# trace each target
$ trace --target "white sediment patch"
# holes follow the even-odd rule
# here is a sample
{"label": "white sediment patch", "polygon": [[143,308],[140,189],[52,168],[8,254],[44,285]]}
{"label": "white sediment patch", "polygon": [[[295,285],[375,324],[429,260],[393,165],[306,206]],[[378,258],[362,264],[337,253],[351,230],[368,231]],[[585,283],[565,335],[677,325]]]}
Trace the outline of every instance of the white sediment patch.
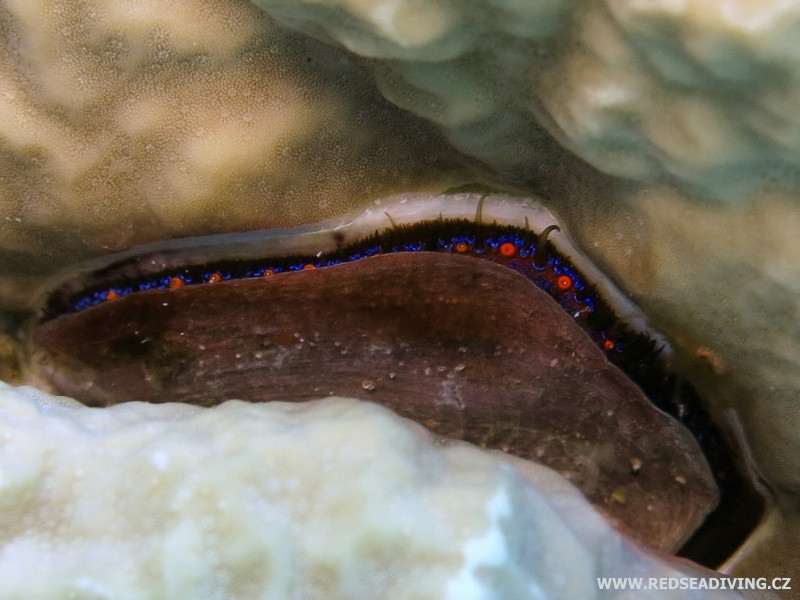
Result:
{"label": "white sediment patch", "polygon": [[[137,598],[418,599],[489,600],[543,598],[624,598],[624,593],[599,592],[595,577],[617,576],[668,577],[699,573],[691,566],[659,560],[622,540],[566,480],[545,468],[462,444],[439,444],[426,431],[373,404],[337,397],[303,404],[227,402],[209,410],[175,403],[157,405],[130,403],[94,410],[26,388],[0,388],[0,598]],[[660,598],[688,598],[686,591],[661,592]],[[709,598],[737,598],[734,592],[718,592]]]}

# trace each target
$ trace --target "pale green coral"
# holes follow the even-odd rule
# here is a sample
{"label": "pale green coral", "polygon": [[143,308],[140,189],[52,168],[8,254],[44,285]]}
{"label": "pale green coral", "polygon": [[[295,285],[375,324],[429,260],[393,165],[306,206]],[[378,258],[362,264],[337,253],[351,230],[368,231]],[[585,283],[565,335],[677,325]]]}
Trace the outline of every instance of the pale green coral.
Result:
{"label": "pale green coral", "polygon": [[800,21],[800,12],[790,3],[775,1],[755,4],[696,0],[685,2],[600,2],[561,0],[531,2],[455,1],[426,3],[423,11],[415,1],[385,0],[318,1],[254,0],[283,23],[338,44],[371,61],[381,90],[396,104],[436,122],[458,149],[518,178],[536,173],[531,164],[543,158],[541,125],[577,155],[605,173],[645,183],[669,181],[702,197],[728,201],[744,199],[767,183],[795,192],[800,191],[800,120],[791,106],[800,93],[800,56],[794,40]]}

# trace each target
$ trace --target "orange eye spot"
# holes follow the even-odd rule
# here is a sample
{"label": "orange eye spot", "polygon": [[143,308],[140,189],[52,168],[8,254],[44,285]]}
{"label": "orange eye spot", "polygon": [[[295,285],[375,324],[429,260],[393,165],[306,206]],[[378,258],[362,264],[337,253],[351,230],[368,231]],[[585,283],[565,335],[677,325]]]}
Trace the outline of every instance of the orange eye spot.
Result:
{"label": "orange eye spot", "polygon": [[500,254],[506,257],[510,257],[514,256],[517,250],[514,244],[507,242],[502,244],[501,244],[499,248]]}
{"label": "orange eye spot", "polygon": [[267,269],[263,272],[262,277],[267,277],[271,276],[275,274],[275,271],[271,269]]}
{"label": "orange eye spot", "polygon": [[221,282],[223,279],[220,273],[213,273],[209,276],[208,281],[210,283],[214,283]]}
{"label": "orange eye spot", "polygon": [[608,351],[614,350],[615,348],[615,343],[611,340],[606,339],[603,343],[603,348]]}
{"label": "orange eye spot", "polygon": [[182,287],[186,284],[182,278],[176,276],[171,278],[169,283],[169,287],[174,289]]}
{"label": "orange eye spot", "polygon": [[308,263],[310,264],[306,264],[303,266],[303,270],[311,270],[316,268],[317,267],[313,264]]}
{"label": "orange eye spot", "polygon": [[460,242],[455,245],[455,248],[456,252],[463,253],[469,251],[469,246],[468,244],[464,242]]}
{"label": "orange eye spot", "polygon": [[117,292],[113,290],[109,290],[105,295],[105,300],[108,301],[117,299],[120,297],[118,293]]}
{"label": "orange eye spot", "polygon": [[559,289],[564,290],[571,288],[573,283],[571,278],[566,275],[560,275],[557,280],[557,285]]}

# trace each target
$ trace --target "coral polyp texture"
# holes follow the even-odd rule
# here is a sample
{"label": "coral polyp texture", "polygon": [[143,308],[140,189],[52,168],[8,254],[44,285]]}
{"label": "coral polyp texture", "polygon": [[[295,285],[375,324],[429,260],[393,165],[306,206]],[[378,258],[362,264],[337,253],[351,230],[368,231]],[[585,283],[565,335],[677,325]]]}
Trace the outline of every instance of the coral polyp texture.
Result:
{"label": "coral polyp texture", "polygon": [[100,2],[6,2],[0,5],[0,78],[4,93],[0,114],[0,209],[0,252],[16,259],[0,262],[6,285],[0,294],[5,304],[12,302],[15,283],[76,259],[142,241],[224,231],[294,224],[327,218],[342,211],[345,200],[362,199],[415,182],[430,180],[453,155],[429,129],[380,99],[366,76],[344,52],[333,50],[307,38],[279,30],[263,12],[243,1],[184,1],[172,4]]}
{"label": "coral polyp texture", "polygon": [[359,56],[375,60],[374,68],[380,90],[393,102],[440,125],[456,147],[506,172],[534,174],[536,161],[542,160],[542,125],[574,153],[606,173],[646,183],[669,181],[715,200],[732,201],[743,199],[766,183],[797,191],[800,181],[795,171],[800,165],[800,120],[790,107],[800,91],[795,74],[800,58],[793,49],[793,36],[800,17],[794,6],[782,2],[750,3],[696,2],[467,2],[430,3],[411,1],[354,0],[341,2],[253,0],[283,23],[336,42]]}

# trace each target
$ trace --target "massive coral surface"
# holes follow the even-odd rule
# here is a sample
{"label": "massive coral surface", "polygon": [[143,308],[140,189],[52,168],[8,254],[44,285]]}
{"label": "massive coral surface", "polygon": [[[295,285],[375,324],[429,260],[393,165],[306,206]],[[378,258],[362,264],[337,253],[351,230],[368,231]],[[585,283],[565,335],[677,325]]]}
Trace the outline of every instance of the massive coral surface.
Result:
{"label": "massive coral surface", "polygon": [[[462,600],[626,597],[624,593],[600,592],[595,578],[635,574],[644,578],[708,576],[707,572],[642,553],[611,529],[568,482],[545,467],[506,462],[469,445],[439,445],[430,435],[379,406],[336,397],[309,403],[249,404],[233,401],[208,410],[187,405],[130,403],[106,409],[90,409],[68,399],[51,397],[26,388],[0,387],[0,423],[4,432],[0,455],[0,576],[2,597],[51,598],[80,597],[149,598],[158,597],[300,599],[431,599]],[[661,598],[690,598],[690,591],[672,590]],[[735,591],[718,591],[708,598],[741,598]]]}
{"label": "massive coral surface", "polygon": [[414,183],[421,184],[438,175],[452,154],[430,129],[382,101],[361,69],[345,53],[277,28],[263,13],[245,1],[184,0],[176,3],[95,1],[91,2],[5,2],[0,5],[0,76],[3,92],[0,114],[0,272],[4,280],[0,300],[6,306],[23,302],[26,287],[49,271],[83,258],[146,241],[216,232],[289,225],[324,219],[350,209],[350,204]]}
{"label": "massive coral surface", "polygon": [[535,162],[546,158],[541,147],[543,127],[577,155],[605,173],[644,183],[667,182],[719,201],[738,201],[767,184],[796,192],[800,185],[800,119],[791,108],[800,91],[797,69],[800,59],[794,41],[800,14],[790,2],[718,2],[703,0],[668,2],[542,0],[537,2],[434,2],[368,0],[320,1],[254,0],[283,23],[336,42],[355,54],[371,60],[380,90],[395,103],[441,126],[455,146],[503,171],[523,177],[536,172]]}

